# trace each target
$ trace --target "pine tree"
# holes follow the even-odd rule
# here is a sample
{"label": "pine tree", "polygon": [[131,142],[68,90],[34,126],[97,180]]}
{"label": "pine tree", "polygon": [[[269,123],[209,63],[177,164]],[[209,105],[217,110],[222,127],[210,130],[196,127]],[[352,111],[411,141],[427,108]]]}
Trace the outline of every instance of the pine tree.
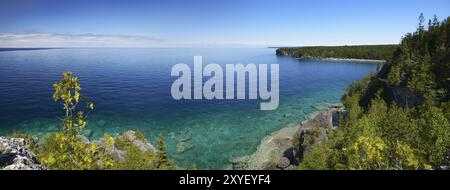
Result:
{"label": "pine tree", "polygon": [[157,149],[158,147],[157,153],[156,168],[161,169],[173,169],[173,165],[171,161],[168,156],[167,149],[165,142],[164,137],[162,133],[160,133],[157,138]]}
{"label": "pine tree", "polygon": [[425,19],[423,13],[421,13],[418,19],[419,20],[419,24],[418,28],[419,32],[423,31],[424,29],[424,25]]}
{"label": "pine tree", "polygon": [[439,20],[435,14],[433,17],[432,26],[435,27],[439,26]]}

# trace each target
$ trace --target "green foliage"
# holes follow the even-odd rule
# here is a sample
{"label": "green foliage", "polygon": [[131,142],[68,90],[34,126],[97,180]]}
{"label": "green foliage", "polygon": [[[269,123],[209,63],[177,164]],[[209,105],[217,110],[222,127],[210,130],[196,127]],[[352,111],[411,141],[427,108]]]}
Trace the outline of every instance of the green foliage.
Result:
{"label": "green foliage", "polygon": [[357,93],[351,96],[345,96],[343,99],[343,103],[346,108],[347,108],[348,112],[348,117],[354,119],[358,118],[362,113],[362,109],[359,104],[360,96],[360,95],[361,94]]}
{"label": "green foliage", "polygon": [[402,141],[397,141],[396,143],[392,144],[388,147],[390,147],[388,154],[388,159],[389,157],[391,165],[391,169],[418,169],[422,168],[424,169],[428,169],[431,167],[428,165],[420,165],[422,164],[418,156],[415,155],[416,150],[411,147],[407,144],[400,142]]}
{"label": "green foliage", "polygon": [[107,133],[104,133],[103,140],[105,143],[106,144],[106,148],[110,149],[113,148],[114,144],[114,138]]}
{"label": "green foliage", "polygon": [[297,57],[327,58],[338,58],[361,59],[386,60],[391,60],[391,56],[398,46],[399,45],[363,45],[361,46],[322,46],[310,47],[288,48],[279,48],[277,51],[277,55],[286,54]]}
{"label": "green foliage", "polygon": [[145,136],[141,131],[137,130],[138,131],[135,131],[136,138],[139,140],[143,141],[147,141],[145,137]]}
{"label": "green foliage", "polygon": [[[152,150],[148,150],[144,151],[140,150],[137,146],[130,141],[125,138],[115,138],[114,144],[119,150],[126,151],[126,156],[124,160],[117,163],[115,169],[136,170],[152,170],[159,169],[163,170],[176,169],[171,160],[169,160],[164,141],[163,137],[159,135],[158,140],[158,149],[156,152]],[[147,142],[146,138],[141,139],[145,142]]]}
{"label": "green foliage", "polygon": [[29,139],[33,139],[34,137],[32,135],[24,133],[19,133],[14,130],[13,131],[13,132],[10,136],[10,137],[15,138],[20,138]]}
{"label": "green foliage", "polygon": [[135,145],[131,142],[125,139],[117,138],[116,137],[115,143],[116,147],[121,150],[126,151],[126,156],[124,160],[125,161],[118,162],[117,167],[116,165],[115,169],[126,170],[146,170],[157,169],[156,162],[156,155],[152,150],[142,151]]}
{"label": "green foliage", "polygon": [[401,80],[402,82],[401,74],[400,70],[402,70],[397,66],[393,66],[388,74],[387,79],[387,83],[392,86],[396,86],[400,85]]}
{"label": "green foliage", "polygon": [[84,101],[86,102],[88,109],[94,109],[94,104],[90,101],[84,96],[80,94],[81,87],[77,77],[73,76],[73,73],[69,71],[63,73],[63,79],[53,85],[54,91],[53,98],[55,102],[60,101],[62,104],[65,111],[65,116],[63,120],[64,132],[69,135],[74,136],[78,134],[82,130],[83,130],[87,123],[84,119],[83,111],[77,110],[77,106],[79,102]]}
{"label": "green foliage", "polygon": [[296,169],[305,170],[324,170],[329,169],[328,162],[330,152],[329,148],[324,144],[320,144],[322,145],[313,146],[307,155],[303,160],[303,162],[298,165]]}
{"label": "green foliage", "polygon": [[[357,81],[353,83],[347,88],[346,92],[342,98],[341,99],[342,103],[346,104],[348,104],[343,106],[350,107],[354,107],[356,108],[352,110],[360,113],[362,108],[365,108],[370,104],[372,98],[379,96],[383,93],[383,89],[380,90],[379,87],[381,82],[380,82],[375,74],[370,73],[365,77],[361,80]],[[357,108],[356,106],[362,107],[361,108]]]}
{"label": "green foliage", "polygon": [[93,109],[93,103],[87,100],[87,98],[80,94],[81,87],[78,81],[78,78],[73,76],[72,72],[65,72],[63,75],[63,79],[53,85],[54,90],[53,99],[61,102],[65,111],[65,116],[63,120],[63,124],[64,132],[53,134],[45,140],[43,144],[37,148],[39,162],[51,169],[66,170],[102,169],[112,168],[114,161],[111,157],[105,150],[94,143],[90,143],[83,141],[82,137],[77,135],[85,128],[87,123],[84,119],[83,111],[77,110],[77,105],[82,101],[86,101],[88,109]]}
{"label": "green foliage", "polygon": [[[327,142],[314,146],[300,165],[298,169],[427,169],[449,163],[448,159],[450,151],[450,105],[449,101],[450,67],[450,53],[448,47],[450,47],[450,21],[447,19],[440,23],[436,17],[430,23],[427,31],[423,24],[424,19],[421,15],[418,29],[415,33],[405,35],[400,45],[393,55],[392,61],[385,65],[377,75],[370,75],[364,79],[351,85],[342,99],[347,111],[347,117],[340,117],[339,127],[329,134]],[[384,91],[389,90],[398,86],[406,87],[415,93],[425,98],[424,104],[414,107],[399,107]]]}
{"label": "green foliage", "polygon": [[450,23],[448,19],[441,22],[439,22],[436,16],[431,20],[429,20],[429,25],[427,30],[422,23],[423,19],[419,19],[420,21],[419,26],[416,32],[406,34],[393,57],[393,62],[389,63],[386,70],[387,75],[388,85],[393,86],[404,85],[413,91],[426,96],[429,94],[437,95],[439,97],[433,96],[435,102],[440,98],[445,97],[446,93],[437,93],[437,91],[449,91],[450,65],[450,59],[449,50],[450,40],[448,37],[450,33]]}
{"label": "green foliage", "polygon": [[387,146],[383,140],[378,137],[360,136],[352,145],[347,148],[342,149],[347,154],[348,162],[348,169],[386,169],[388,165],[387,160],[385,153]]}
{"label": "green foliage", "polygon": [[405,144],[400,141],[396,141],[395,143],[391,144],[387,142],[382,138],[378,136],[360,136],[354,143],[347,148],[344,148],[343,151],[348,160],[346,169],[371,170],[401,169],[418,169],[420,166],[420,161],[414,153],[415,151],[409,145]]}
{"label": "green foliage", "polygon": [[315,144],[315,140],[320,136],[321,132],[320,126],[319,125],[315,125],[314,128],[313,132],[307,137],[304,140],[302,144],[302,146],[307,147],[312,146],[310,145]]}
{"label": "green foliage", "polygon": [[450,126],[449,117],[445,116],[441,109],[433,106],[429,106],[424,108],[424,110],[421,115],[420,122],[421,126],[420,133],[422,134],[421,139],[421,147],[424,151],[425,155],[425,159],[431,164],[436,165],[443,164],[448,153],[450,146]]}
{"label": "green foliage", "polygon": [[93,143],[85,143],[80,136],[70,136],[63,133],[55,133],[48,137],[43,144],[38,147],[37,152],[39,161],[49,169],[62,170],[75,170],[98,169],[108,169],[114,167],[114,160],[106,153],[104,149]]}
{"label": "green foliage", "polygon": [[160,133],[157,138],[157,144],[158,148],[157,153],[157,162],[156,164],[157,168],[162,169],[174,169],[171,159],[170,161],[168,156],[167,149],[167,148],[165,143],[163,134]]}
{"label": "green foliage", "polygon": [[[418,115],[416,110],[411,108],[401,108],[393,104],[389,106],[380,98],[373,99],[370,105],[367,109],[362,109],[355,103],[358,99],[350,96],[345,100],[353,102],[344,102],[347,106],[348,116],[345,118],[341,118],[338,128],[330,133],[326,142],[313,146],[300,165],[298,169],[426,169],[432,166],[443,162],[447,153],[450,144],[449,140],[450,130],[449,122],[442,110],[432,107],[423,112],[423,114]],[[354,109],[358,109],[355,113]]]}

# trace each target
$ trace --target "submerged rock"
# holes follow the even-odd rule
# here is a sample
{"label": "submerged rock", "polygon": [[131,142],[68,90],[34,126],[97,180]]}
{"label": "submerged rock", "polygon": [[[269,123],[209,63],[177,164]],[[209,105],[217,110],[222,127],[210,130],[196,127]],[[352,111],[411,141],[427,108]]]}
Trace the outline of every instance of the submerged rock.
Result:
{"label": "submerged rock", "polygon": [[83,135],[89,138],[90,137],[93,135],[93,131],[89,129],[84,129],[83,131]]}
{"label": "submerged rock", "polygon": [[291,163],[290,159],[285,156],[291,155],[287,152],[291,151],[293,134],[298,130],[299,126],[293,127],[287,127],[275,132],[261,140],[261,143],[254,154],[235,158],[228,160],[231,164],[233,169],[240,170],[238,169],[253,170],[276,170],[294,168],[290,167]]}
{"label": "submerged rock", "polygon": [[[283,128],[266,137],[262,140],[255,153],[245,156],[233,158],[229,160],[232,169],[261,170],[292,170],[301,160],[308,151],[310,147],[301,146],[306,139],[312,140],[313,144],[321,143],[330,129],[333,129],[334,123],[337,123],[337,118],[336,113],[341,111],[342,107],[337,103],[335,107],[334,105],[327,111],[319,113],[317,112],[309,114],[310,119],[298,125]],[[314,139],[310,139],[313,137],[314,135]],[[319,134],[314,134],[316,132]]]}
{"label": "submerged rock", "polygon": [[180,133],[178,136],[177,140],[181,142],[185,142],[190,140],[192,137],[189,133],[190,132],[187,131]]}
{"label": "submerged rock", "polygon": [[41,121],[37,120],[35,120],[32,124],[34,127],[41,126]]}
{"label": "submerged rock", "polygon": [[291,117],[293,115],[290,113],[285,113],[283,116],[284,118]]}
{"label": "submerged rock", "polygon": [[44,170],[45,167],[37,163],[36,159],[36,155],[30,150],[30,146],[25,139],[21,138],[14,138],[0,137],[0,168],[4,170]]}
{"label": "submerged rock", "polygon": [[100,127],[104,127],[106,125],[107,121],[105,120],[99,120],[97,123],[98,126]]}
{"label": "submerged rock", "polygon": [[49,124],[47,128],[48,133],[49,132],[52,132],[60,130],[60,128],[55,124]]}
{"label": "submerged rock", "polygon": [[178,144],[177,142],[176,148],[176,152],[179,153],[183,153],[187,151],[192,149],[193,147],[193,145],[185,142],[179,142]]}

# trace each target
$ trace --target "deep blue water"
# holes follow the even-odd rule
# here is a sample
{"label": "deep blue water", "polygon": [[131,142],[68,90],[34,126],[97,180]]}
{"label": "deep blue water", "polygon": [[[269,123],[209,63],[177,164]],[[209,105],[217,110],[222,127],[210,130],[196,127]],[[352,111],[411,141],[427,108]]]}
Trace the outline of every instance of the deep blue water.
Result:
{"label": "deep blue water", "polygon": [[[351,83],[364,77],[367,73],[375,71],[377,66],[372,64],[330,61],[299,60],[287,57],[277,57],[274,49],[263,48],[255,49],[243,49],[57,49],[21,51],[0,51],[0,135],[10,134],[13,130],[43,136],[51,132],[60,130],[58,118],[63,116],[63,108],[52,100],[52,84],[60,79],[62,72],[69,70],[79,77],[83,93],[95,103],[95,110],[88,113],[88,129],[93,131],[91,138],[100,138],[105,132],[115,135],[127,130],[141,130],[153,143],[157,134],[161,132],[165,135],[171,155],[179,165],[190,166],[194,164],[203,169],[219,169],[225,167],[229,158],[253,153],[263,137],[283,127],[294,125],[306,119],[310,115],[325,109],[329,104],[338,102],[346,87]],[[259,111],[259,100],[229,100],[223,101],[191,100],[177,101],[172,98],[170,91],[172,83],[176,78],[170,76],[171,67],[179,62],[193,65],[193,58],[196,54],[203,56],[203,66],[209,63],[226,64],[273,64],[278,63],[280,68],[280,104],[277,110],[269,111]]]}

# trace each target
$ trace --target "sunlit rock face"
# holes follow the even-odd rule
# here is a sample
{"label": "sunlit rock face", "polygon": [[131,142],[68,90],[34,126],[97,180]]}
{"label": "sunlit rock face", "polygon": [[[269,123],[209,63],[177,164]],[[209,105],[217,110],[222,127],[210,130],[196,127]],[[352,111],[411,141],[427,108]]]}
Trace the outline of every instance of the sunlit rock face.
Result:
{"label": "sunlit rock face", "polygon": [[38,164],[36,160],[36,156],[30,149],[30,147],[26,140],[22,138],[14,138],[0,137],[0,168],[4,170],[43,170],[46,168],[39,164]]}

